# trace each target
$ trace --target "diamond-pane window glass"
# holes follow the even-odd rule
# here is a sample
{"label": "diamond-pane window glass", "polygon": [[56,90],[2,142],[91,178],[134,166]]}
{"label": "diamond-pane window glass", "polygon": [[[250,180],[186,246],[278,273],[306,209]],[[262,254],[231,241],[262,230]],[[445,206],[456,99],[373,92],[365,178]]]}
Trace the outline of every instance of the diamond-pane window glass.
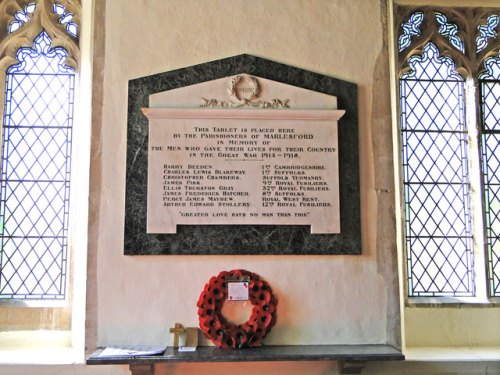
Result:
{"label": "diamond-pane window glass", "polygon": [[479,81],[480,85],[482,126],[482,133],[481,142],[482,149],[484,194],[485,206],[487,253],[489,288],[490,296],[500,296],[500,57],[490,57],[485,62],[486,72],[481,75]]}
{"label": "diamond-pane window glass", "polygon": [[68,221],[73,108],[75,71],[64,64],[68,54],[62,47],[51,48],[51,39],[44,30],[34,41],[33,48],[19,48],[17,55],[18,64],[11,66],[6,73],[6,89],[2,137],[2,159],[0,179],[0,267],[0,299],[65,299],[68,252]]}
{"label": "diamond-pane window glass", "polygon": [[400,77],[400,98],[405,224],[408,272],[408,296],[474,296],[472,244],[468,163],[467,132],[465,124],[464,79],[455,70],[453,59],[441,56],[436,46],[430,42],[424,47],[421,55],[412,56],[408,60],[410,71]]}

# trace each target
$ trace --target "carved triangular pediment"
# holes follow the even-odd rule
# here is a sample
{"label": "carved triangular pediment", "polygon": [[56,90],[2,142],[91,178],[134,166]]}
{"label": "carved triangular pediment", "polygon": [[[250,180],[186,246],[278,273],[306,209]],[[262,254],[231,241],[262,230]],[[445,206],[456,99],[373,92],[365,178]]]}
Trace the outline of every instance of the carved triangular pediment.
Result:
{"label": "carved triangular pediment", "polygon": [[337,98],[333,96],[251,75],[244,73],[161,92],[149,96],[149,108],[194,108],[198,107],[211,108],[257,108],[280,109],[337,109]]}

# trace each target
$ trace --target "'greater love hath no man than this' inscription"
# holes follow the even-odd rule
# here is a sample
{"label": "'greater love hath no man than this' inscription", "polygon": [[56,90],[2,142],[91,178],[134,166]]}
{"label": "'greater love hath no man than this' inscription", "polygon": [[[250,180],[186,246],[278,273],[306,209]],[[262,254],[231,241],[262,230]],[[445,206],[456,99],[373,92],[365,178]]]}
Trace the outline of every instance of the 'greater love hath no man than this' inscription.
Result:
{"label": "'greater love hath no man than this' inscription", "polygon": [[150,122],[148,160],[148,233],[175,233],[177,224],[198,225],[227,224],[311,225],[311,233],[340,233],[337,134],[337,121],[343,115],[343,111],[333,110],[277,110],[255,109],[200,109],[143,108]]}

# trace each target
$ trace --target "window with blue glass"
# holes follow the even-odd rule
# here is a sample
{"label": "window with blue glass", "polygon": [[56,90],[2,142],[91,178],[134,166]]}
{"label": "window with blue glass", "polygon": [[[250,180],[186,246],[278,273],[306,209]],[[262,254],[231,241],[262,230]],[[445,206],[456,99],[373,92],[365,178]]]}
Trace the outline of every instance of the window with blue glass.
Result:
{"label": "window with blue glass", "polygon": [[[16,62],[6,69],[2,132],[0,183],[0,299],[21,300],[65,300],[68,281],[70,193],[72,155],[72,138],[75,86],[75,69],[68,65],[68,51],[61,47],[54,47],[52,38],[44,27],[32,40],[32,45],[20,47],[16,52],[15,58]],[[9,36],[24,33],[33,17],[43,18],[42,12],[52,13],[70,37],[76,37],[78,28],[71,15],[61,4],[53,4],[51,8],[46,8],[48,3],[38,4],[34,1],[16,12],[8,27]]]}
{"label": "window with blue glass", "polygon": [[[401,170],[407,293],[409,297],[500,297],[500,156],[500,44],[499,31],[500,9],[446,8],[416,8],[398,7],[397,28],[399,115],[399,124],[401,147]],[[484,296],[478,296],[478,290],[484,290]],[[481,202],[479,209],[474,202]]]}

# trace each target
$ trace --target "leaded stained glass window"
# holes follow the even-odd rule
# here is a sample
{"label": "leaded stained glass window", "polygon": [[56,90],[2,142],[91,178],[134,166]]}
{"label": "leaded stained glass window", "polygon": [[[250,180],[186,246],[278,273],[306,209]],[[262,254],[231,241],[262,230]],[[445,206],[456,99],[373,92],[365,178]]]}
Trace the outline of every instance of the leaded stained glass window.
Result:
{"label": "leaded stained glass window", "polygon": [[32,3],[27,5],[26,4],[25,8],[15,13],[14,18],[14,19],[9,25],[8,29],[9,33],[15,32],[17,30],[24,24],[28,22],[36,7],[36,3]]}
{"label": "leaded stained glass window", "polygon": [[487,71],[480,76],[480,93],[482,124],[482,151],[483,165],[484,187],[486,239],[487,243],[489,287],[493,296],[500,296],[500,57],[492,57],[486,60],[485,64]]}
{"label": "leaded stained glass window", "polygon": [[462,77],[454,72],[452,59],[439,56],[439,51],[432,43],[428,43],[423,50],[422,56],[414,56],[409,63],[413,71],[401,76],[400,83],[401,111],[401,127],[403,147],[403,169],[404,179],[406,235],[409,268],[408,275],[409,285],[413,295],[425,295],[434,296],[448,294],[472,296],[472,275],[471,240],[468,179],[467,133],[464,121],[464,83]]}
{"label": "leaded stained glass window", "polygon": [[[407,288],[409,297],[478,297],[477,290],[488,290],[489,297],[500,296],[500,156],[500,41],[498,37],[500,9],[444,8],[424,8],[414,9],[399,7],[397,44],[399,53],[399,101],[401,148]],[[473,207],[475,193],[483,203],[478,210]],[[478,288],[478,282],[487,283],[488,287]],[[481,239],[486,232],[485,241]]]}
{"label": "leaded stained glass window", "polygon": [[68,54],[62,47],[52,48],[50,38],[46,32],[42,32],[34,40],[33,48],[20,48],[17,53],[18,63],[7,69],[3,130],[2,160],[0,182],[0,227],[1,253],[0,298],[19,299],[65,299],[68,252],[68,222],[74,87],[75,71],[64,64]]}

